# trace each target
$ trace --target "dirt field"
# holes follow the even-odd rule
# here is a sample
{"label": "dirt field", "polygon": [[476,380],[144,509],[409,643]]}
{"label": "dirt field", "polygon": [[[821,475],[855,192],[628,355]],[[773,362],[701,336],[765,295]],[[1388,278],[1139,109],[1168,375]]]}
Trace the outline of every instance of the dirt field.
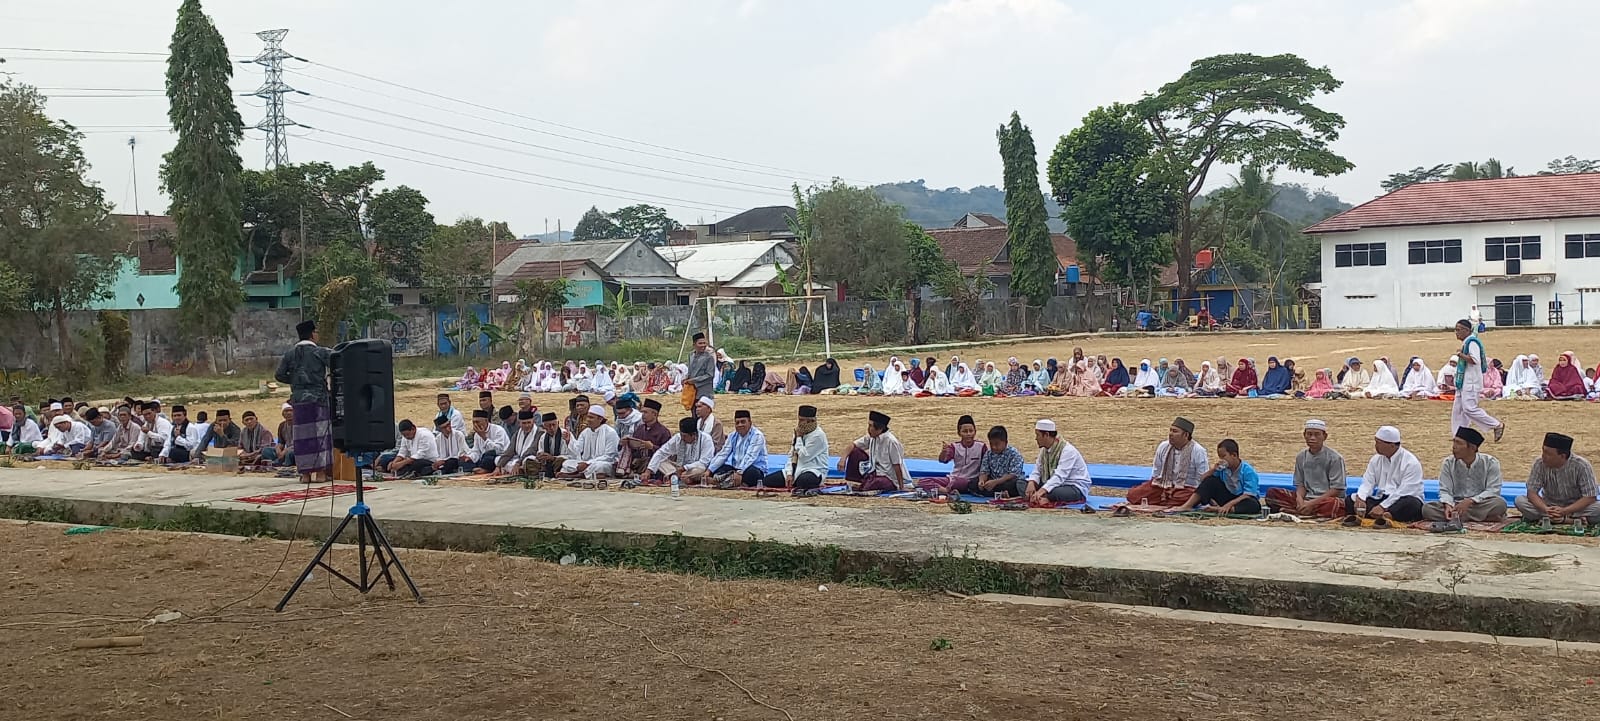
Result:
{"label": "dirt field", "polygon": [[[955,418],[971,413],[984,431],[992,424],[1008,425],[1028,458],[1032,456],[1031,422],[1048,416],[1060,423],[1065,437],[1079,447],[1092,463],[1147,464],[1174,416],[1184,415],[1197,423],[1196,437],[1211,448],[1225,436],[1239,440],[1245,457],[1263,471],[1290,471],[1301,444],[1300,431],[1305,418],[1321,418],[1330,424],[1330,444],[1344,453],[1358,475],[1372,452],[1371,434],[1379,424],[1397,425],[1432,477],[1449,448],[1449,403],[1436,401],[1274,401],[1243,399],[1130,399],[1018,398],[1005,399],[810,397],[766,396],[719,396],[717,413],[730,425],[734,409],[749,409],[780,453],[797,405],[808,402],[821,407],[821,422],[835,448],[864,433],[867,411],[874,408],[895,417],[892,426],[913,457],[934,457],[942,443],[955,437]],[[1435,371],[1459,346],[1449,333],[1345,333],[1285,334],[1234,332],[1163,337],[1089,338],[1076,342],[1043,342],[957,351],[964,360],[1069,358],[1074,345],[1136,365],[1141,358],[1183,358],[1195,369],[1203,359],[1253,357],[1263,366],[1268,355],[1294,359],[1304,368],[1335,367],[1352,354],[1368,362],[1385,355],[1403,364],[1413,355],[1423,356]],[[1500,401],[1485,404],[1488,412],[1509,422],[1505,442],[1484,449],[1502,459],[1508,477],[1520,479],[1536,457],[1544,431],[1559,430],[1576,436],[1579,454],[1600,455],[1596,436],[1588,431],[1600,408],[1586,403],[1539,403]],[[1518,353],[1538,353],[1549,371],[1561,351],[1573,349],[1584,363],[1600,363],[1600,328],[1496,330],[1483,336],[1490,355],[1508,363]],[[400,416],[424,423],[435,414],[434,390],[410,388],[398,393]],[[276,424],[282,399],[227,402],[235,415],[250,407]],[[567,395],[537,394],[534,403],[565,413]],[[477,392],[453,393],[456,405],[468,414],[477,405]],[[670,426],[678,416],[671,402],[664,416]],[[501,394],[496,403],[515,404],[515,394]],[[847,376],[864,361],[842,362]],[[224,404],[208,401],[195,407],[213,409]],[[946,363],[952,352],[935,354]],[[880,370],[886,359],[872,360]]]}
{"label": "dirt field", "polygon": [[[271,578],[286,553],[280,542],[121,531],[65,536],[61,526],[0,524],[7,592],[0,684],[7,719],[441,719],[936,719],[1387,719],[1421,717],[1485,720],[1558,717],[1593,700],[1600,656],[1461,644],[1396,641],[1129,617],[1092,608],[1042,608],[983,604],[927,594],[778,582],[716,582],[694,577],[558,565],[500,556],[402,551],[429,602],[421,607],[385,591],[364,602],[342,584],[331,594],[324,574],[302,590],[283,615],[270,610],[312,548],[296,543],[283,573]],[[143,634],[140,647],[72,651],[74,640]],[[180,621],[149,626],[138,621],[170,609],[186,614]],[[771,707],[758,706],[734,682]],[[348,550],[335,563],[351,565]]]}

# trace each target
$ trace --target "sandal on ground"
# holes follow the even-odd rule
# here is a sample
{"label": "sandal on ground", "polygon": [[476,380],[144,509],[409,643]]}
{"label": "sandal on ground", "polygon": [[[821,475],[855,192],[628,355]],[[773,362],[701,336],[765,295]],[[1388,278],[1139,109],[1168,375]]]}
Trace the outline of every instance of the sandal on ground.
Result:
{"label": "sandal on ground", "polygon": [[1126,517],[1130,517],[1134,515],[1130,508],[1124,505],[1115,508],[1112,512],[1111,516],[1121,518]]}
{"label": "sandal on ground", "polygon": [[1345,517],[1343,521],[1341,521],[1341,526],[1348,527],[1360,527],[1361,523],[1360,518],[1354,515],[1350,515]]}
{"label": "sandal on ground", "polygon": [[1374,520],[1374,528],[1389,528],[1393,525],[1387,517],[1382,517]]}
{"label": "sandal on ground", "polygon": [[1506,428],[1506,424],[1503,420],[1500,425],[1493,430],[1493,435],[1494,441],[1498,443],[1502,440]]}

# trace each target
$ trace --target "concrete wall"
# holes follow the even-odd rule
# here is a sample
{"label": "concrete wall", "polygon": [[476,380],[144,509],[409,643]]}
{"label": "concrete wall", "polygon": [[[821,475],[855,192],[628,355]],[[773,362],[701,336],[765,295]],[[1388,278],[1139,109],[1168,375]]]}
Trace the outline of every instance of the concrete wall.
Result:
{"label": "concrete wall", "polygon": [[[142,309],[168,309],[177,308],[180,300],[175,288],[178,277],[177,272],[162,274],[140,274],[136,258],[122,257],[122,266],[112,285],[112,297],[92,304],[95,309],[115,309],[119,310]],[[143,303],[138,302],[142,295]]]}

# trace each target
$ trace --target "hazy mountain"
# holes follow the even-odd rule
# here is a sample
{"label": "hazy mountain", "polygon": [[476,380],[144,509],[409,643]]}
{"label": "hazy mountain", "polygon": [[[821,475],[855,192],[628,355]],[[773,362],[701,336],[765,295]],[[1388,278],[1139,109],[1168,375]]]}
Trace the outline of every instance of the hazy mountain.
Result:
{"label": "hazy mountain", "polygon": [[563,230],[540,234],[535,234],[522,237],[521,240],[527,241],[552,242],[567,242],[571,240],[573,235],[571,231]]}
{"label": "hazy mountain", "polygon": [[[906,209],[906,218],[928,228],[950,227],[953,222],[969,212],[989,213],[1003,219],[1005,215],[1004,192],[995,186],[976,186],[969,190],[953,187],[941,190],[928,188],[922,178],[914,181],[881,184],[872,188],[881,197]],[[1065,224],[1059,218],[1061,211],[1053,199],[1045,195],[1046,209],[1050,216],[1049,226],[1053,232],[1062,232]]]}

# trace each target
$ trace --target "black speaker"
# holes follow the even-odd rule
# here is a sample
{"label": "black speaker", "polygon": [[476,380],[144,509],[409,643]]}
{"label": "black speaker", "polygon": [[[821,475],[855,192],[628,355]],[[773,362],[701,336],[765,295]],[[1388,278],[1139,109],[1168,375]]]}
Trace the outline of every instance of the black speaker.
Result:
{"label": "black speaker", "polygon": [[339,344],[333,350],[330,360],[330,376],[332,395],[332,436],[335,447],[350,453],[377,452],[394,447],[395,430],[393,350],[389,341],[378,339],[362,339]]}

